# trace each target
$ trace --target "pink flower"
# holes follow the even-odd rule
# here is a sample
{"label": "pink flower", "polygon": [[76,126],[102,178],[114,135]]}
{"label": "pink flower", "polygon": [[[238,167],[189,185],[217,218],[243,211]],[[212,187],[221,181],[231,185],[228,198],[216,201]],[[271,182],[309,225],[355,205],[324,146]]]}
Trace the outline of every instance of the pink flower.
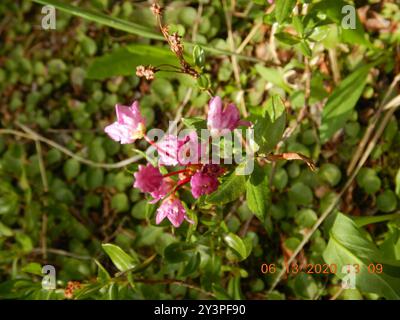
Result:
{"label": "pink flower", "polygon": [[156,220],[156,224],[159,224],[167,217],[174,227],[179,227],[182,223],[185,218],[189,223],[195,223],[187,217],[185,208],[183,207],[182,202],[178,199],[172,196],[170,196],[163,201],[161,205],[157,210]]}
{"label": "pink flower", "polygon": [[176,136],[171,134],[164,137],[161,141],[157,143],[157,147],[159,155],[159,164],[167,166],[186,165],[190,163],[195,164],[199,163],[199,160],[201,156],[201,152],[205,153],[206,149],[205,145],[202,147],[200,143],[196,132],[194,131],[181,139]]}
{"label": "pink flower", "polygon": [[133,143],[135,140],[143,137],[145,130],[145,120],[142,116],[139,109],[139,104],[136,100],[130,107],[116,104],[117,121],[110,125],[105,128],[104,130],[113,140],[118,141],[123,144]]}
{"label": "pink flower", "polygon": [[167,194],[173,190],[174,186],[174,182],[171,178],[167,177],[165,178],[164,178],[159,188],[154,191],[150,193],[153,198],[154,199],[149,202],[152,204],[153,204],[164,198]]}
{"label": "pink flower", "polygon": [[190,181],[192,194],[194,198],[198,199],[201,195],[210,194],[215,191],[218,187],[219,183],[218,179],[214,176],[201,172],[196,172],[192,177]]}
{"label": "pink flower", "polygon": [[160,165],[171,166],[175,166],[179,163],[178,160],[178,152],[180,148],[185,142],[185,140],[181,140],[175,135],[169,134],[164,137],[161,141],[157,143],[157,147],[159,155],[159,163]]}
{"label": "pink flower", "polygon": [[202,157],[206,153],[206,149],[207,145],[205,144],[200,144],[198,136],[196,132],[197,131],[193,131],[183,139],[184,143],[179,147],[178,152],[178,163],[181,165],[195,164],[199,164]]}
{"label": "pink flower", "polygon": [[211,131],[211,135],[217,135],[221,133],[225,129],[232,131],[241,125],[249,126],[251,124],[247,121],[240,120],[240,114],[238,108],[233,104],[228,104],[224,109],[221,98],[218,95],[210,100],[209,105],[209,110],[207,120],[207,124]]}
{"label": "pink flower", "polygon": [[163,176],[160,172],[158,168],[156,168],[150,164],[147,164],[147,166],[139,165],[139,169],[138,172],[134,173],[135,180],[134,187],[139,189],[143,192],[154,192],[159,189],[162,184],[163,180]]}

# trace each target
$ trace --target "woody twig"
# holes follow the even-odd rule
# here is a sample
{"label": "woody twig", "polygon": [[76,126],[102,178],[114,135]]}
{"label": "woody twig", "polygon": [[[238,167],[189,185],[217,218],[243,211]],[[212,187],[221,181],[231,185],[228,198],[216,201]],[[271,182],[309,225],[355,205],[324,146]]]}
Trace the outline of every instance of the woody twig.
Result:
{"label": "woody twig", "polygon": [[[168,43],[171,50],[179,60],[180,68],[173,70],[175,72],[187,74],[191,76],[196,79],[200,77],[200,74],[185,60],[184,55],[184,48],[181,37],[177,32],[171,33],[170,32],[168,25],[164,25],[162,21],[162,16],[164,9],[156,2],[152,4],[151,9],[157,20],[157,23],[161,32]],[[154,74],[159,71],[165,71],[158,67],[154,67],[150,65],[146,66],[139,65],[136,70],[136,75],[140,77],[144,77],[148,80],[154,79]],[[171,66],[169,67],[176,68],[175,66]]]}

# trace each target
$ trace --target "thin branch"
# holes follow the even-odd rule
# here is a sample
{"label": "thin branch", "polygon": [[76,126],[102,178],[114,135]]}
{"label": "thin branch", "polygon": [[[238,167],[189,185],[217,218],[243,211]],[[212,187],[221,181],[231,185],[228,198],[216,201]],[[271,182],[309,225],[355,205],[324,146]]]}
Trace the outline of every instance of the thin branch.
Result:
{"label": "thin branch", "polygon": [[38,140],[51,146],[57,149],[67,155],[75,159],[80,162],[84,163],[90,166],[110,169],[121,168],[126,166],[139,160],[143,158],[141,154],[116,163],[111,164],[95,162],[75,154],[66,148],[53,141],[42,136],[26,126],[21,124],[17,124],[20,128],[24,130],[26,133],[10,129],[0,129],[0,134],[9,134],[32,140]]}
{"label": "thin branch", "polygon": [[[237,58],[236,56],[231,56],[231,58],[233,69],[235,80],[237,85],[239,89],[238,98],[239,96],[240,105],[242,110],[241,110],[244,116],[247,117],[248,113],[246,108],[246,104],[245,104],[243,91],[240,80],[240,70]],[[234,11],[234,8],[231,9],[233,10],[229,10],[226,3],[226,0],[222,0],[222,4],[224,11],[227,29],[228,31],[228,41],[231,51],[236,51],[235,47],[232,29],[232,11]]]}
{"label": "thin branch", "polygon": [[347,171],[348,176],[352,172],[356,165],[358,161],[364,152],[364,149],[370,139],[373,132],[384,109],[391,105],[391,102],[387,103],[393,91],[396,87],[400,79],[400,74],[395,77],[383,99],[381,104],[377,111],[371,120],[371,122],[366,131],[355,152],[353,157],[348,166]]}
{"label": "thin branch", "polygon": [[[48,247],[47,252],[50,253],[58,255],[65,256],[81,260],[90,260],[93,258],[89,256],[85,256],[69,252],[64,250],[51,248],[49,248]],[[31,252],[35,254],[37,253],[42,254],[42,248],[33,248]]]}
{"label": "thin branch", "polygon": [[43,185],[44,192],[47,192],[48,190],[48,183],[46,171],[44,163],[43,158],[40,141],[39,142],[36,138],[35,140],[35,143],[38,156],[39,167],[42,181]]}

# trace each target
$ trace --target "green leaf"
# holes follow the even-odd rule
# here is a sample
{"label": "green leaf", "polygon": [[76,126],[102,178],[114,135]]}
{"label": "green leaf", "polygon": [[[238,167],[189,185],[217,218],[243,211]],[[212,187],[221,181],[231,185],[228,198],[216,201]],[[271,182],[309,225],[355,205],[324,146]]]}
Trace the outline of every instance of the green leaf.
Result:
{"label": "green leaf", "polygon": [[177,263],[189,260],[194,254],[196,246],[194,244],[190,243],[180,242],[176,242],[178,243],[173,243],[166,247],[164,251],[164,256],[167,261],[171,263]]}
{"label": "green leaf", "polygon": [[65,176],[68,180],[70,180],[74,178],[79,175],[80,169],[80,162],[79,162],[75,159],[71,158],[66,161],[63,167],[63,171]]}
{"label": "green leaf", "polygon": [[186,277],[197,271],[201,261],[201,256],[199,252],[196,253],[198,254],[193,255],[187,263],[181,275],[182,277]]}
{"label": "green leaf", "polygon": [[206,119],[205,121],[203,118],[197,117],[193,117],[191,118],[182,118],[182,122],[187,128],[191,129],[195,129],[197,130],[202,129],[206,129],[207,127]]}
{"label": "green leaf", "polygon": [[99,261],[95,259],[96,260],[94,260],[98,268],[97,276],[97,280],[101,282],[108,282],[106,281],[110,280],[110,276],[106,269],[101,265]]}
{"label": "green leaf", "polygon": [[9,237],[13,235],[14,234],[12,229],[7,226],[1,222],[0,223],[0,237]]}
{"label": "green leaf", "polygon": [[303,298],[304,299],[315,299],[315,298],[318,293],[318,286],[313,276],[313,275],[302,273],[301,273],[297,276],[296,276],[293,282],[293,289],[297,295]]}
{"label": "green leaf", "polygon": [[33,1],[45,5],[52,5],[58,10],[92,21],[117,29],[148,38],[161,40],[163,37],[152,30],[135,23],[126,21],[118,18],[113,17],[109,14],[104,14],[100,12],[88,9],[86,9],[66,3],[62,1],[54,0],[35,0]]}
{"label": "green leaf", "polygon": [[19,232],[17,232],[15,237],[17,241],[21,247],[24,252],[27,253],[31,251],[32,251],[33,247],[32,239],[26,234]]}
{"label": "green leaf", "polygon": [[256,71],[260,74],[262,78],[283,89],[288,93],[291,94],[293,90],[291,89],[285,81],[283,76],[283,72],[281,69],[273,68],[268,68],[258,63],[255,67]]}
{"label": "green leaf", "polygon": [[206,90],[210,88],[210,80],[209,76],[205,74],[201,74],[197,80],[197,84],[201,90]]}
{"label": "green leaf", "polygon": [[249,208],[256,216],[261,222],[264,222],[266,212],[268,208],[268,204],[270,199],[269,181],[268,176],[265,169],[261,167],[255,162],[255,167],[253,172],[250,177],[246,183],[246,196],[247,204]]}
{"label": "green leaf", "polygon": [[297,33],[300,37],[303,37],[304,32],[304,28],[303,23],[300,17],[296,15],[292,17],[292,23]]}
{"label": "green leaf", "polygon": [[[327,246],[323,254],[324,261],[329,264],[336,264],[337,270],[336,274],[339,278],[343,278],[346,274],[342,272],[342,268],[347,265],[358,265],[360,270],[356,275],[355,285],[360,291],[375,293],[388,299],[400,299],[400,272],[399,261],[388,263],[382,256],[376,245],[365,237],[365,233],[357,227],[356,223],[344,215],[340,213],[338,213],[330,231],[330,238]],[[368,265],[380,263],[383,265],[383,273],[372,272],[368,271]]]}
{"label": "green leaf", "polygon": [[296,0],[279,0],[281,1],[276,1],[275,14],[276,19],[279,24],[281,24],[289,15],[292,11],[296,3]]}
{"label": "green leaf", "polygon": [[198,68],[203,68],[205,64],[205,53],[203,48],[197,45],[193,48],[193,60],[196,66],[200,67]]}
{"label": "green leaf", "polygon": [[312,57],[312,51],[308,44],[305,40],[303,40],[298,44],[298,48],[299,48],[302,54],[308,57]]}
{"label": "green leaf", "polygon": [[280,32],[275,34],[275,37],[281,42],[288,45],[293,45],[297,44],[302,40],[296,36],[293,35],[286,32]]}
{"label": "green leaf", "polygon": [[388,224],[389,230],[386,234],[385,236],[385,240],[380,244],[379,248],[382,253],[386,258],[394,260],[400,260],[400,229],[394,225],[397,222],[393,222]]}
{"label": "green leaf", "polygon": [[340,28],[341,34],[341,40],[347,43],[352,44],[358,44],[362,45],[371,46],[371,44],[365,37],[365,32],[358,16],[356,8],[355,11],[356,17],[355,15],[356,29],[348,28],[344,28],[342,23],[346,21],[346,16],[348,16],[348,13],[342,13],[342,8],[348,4],[347,2],[340,0],[330,1],[332,0],[324,0],[320,2],[313,5],[310,11],[310,15],[314,12],[324,12],[330,20],[334,22]]}
{"label": "green leaf", "polygon": [[254,137],[255,141],[259,147],[259,153],[269,153],[276,145],[281,139],[286,126],[286,116],[285,107],[282,100],[278,95],[274,95],[268,100],[266,104],[263,108],[261,115],[256,116],[254,128]]}
{"label": "green leaf", "polygon": [[[62,2],[58,0],[34,0],[34,2],[45,5],[52,5],[58,10],[80,17],[84,19],[98,23],[115,29],[120,30],[143,37],[151,39],[161,40],[166,41],[161,34],[135,23],[121,19],[113,17],[108,14],[104,14],[100,12],[83,8]],[[261,59],[242,55],[229,51],[202,44],[202,48],[217,55],[232,55],[240,59],[257,62],[261,62]],[[195,44],[185,40],[186,45],[194,46]]]}
{"label": "green leaf", "polygon": [[243,260],[247,258],[249,253],[243,240],[238,236],[232,233],[229,233],[224,236],[224,240],[226,244],[238,254],[242,261]]}
{"label": "green leaf", "polygon": [[136,71],[136,67],[140,65],[151,65],[155,66],[163,64],[168,64],[177,66],[177,60],[170,50],[166,47],[157,47],[153,45],[152,46],[144,44],[130,44],[130,45],[117,49],[103,56],[95,58],[88,68],[87,73],[87,78],[100,80],[110,78],[114,76],[125,76],[134,75]]}
{"label": "green leaf", "polygon": [[353,219],[357,226],[360,227],[371,224],[373,224],[388,221],[395,219],[400,218],[400,213],[393,213],[395,214],[391,214],[372,216],[368,216],[354,217]]}
{"label": "green leaf", "polygon": [[366,82],[368,73],[372,65],[370,64],[359,68],[343,80],[330,96],[323,110],[322,117],[322,122],[320,128],[320,137],[323,143],[329,140],[336,131],[343,127],[345,123],[349,118],[364,89]]}
{"label": "green leaf", "polygon": [[223,287],[215,283],[212,284],[212,289],[214,294],[218,301],[219,300],[232,300],[232,298],[226,291]]}
{"label": "green leaf", "polygon": [[42,270],[42,266],[38,263],[34,262],[30,263],[29,263],[22,268],[21,271],[28,273],[34,274],[39,276],[43,276]]}
{"label": "green leaf", "polygon": [[102,244],[102,247],[106,253],[110,258],[119,271],[126,271],[133,268],[137,265],[137,261],[133,257],[129,255],[119,247],[115,245],[111,244]]}
{"label": "green leaf", "polygon": [[241,279],[240,275],[236,275],[229,280],[227,291],[230,296],[235,300],[241,300],[242,298],[241,290],[240,285],[240,279]]}
{"label": "green leaf", "polygon": [[397,172],[395,179],[395,191],[396,195],[400,198],[400,168]]}
{"label": "green leaf", "polygon": [[218,205],[225,204],[231,202],[235,200],[244,192],[245,188],[245,175],[237,175],[234,171],[219,187],[216,191],[207,197],[206,198],[206,202],[213,204],[220,204]]}
{"label": "green leaf", "polygon": [[108,292],[108,300],[118,300],[118,285],[116,283],[112,283],[109,285]]}

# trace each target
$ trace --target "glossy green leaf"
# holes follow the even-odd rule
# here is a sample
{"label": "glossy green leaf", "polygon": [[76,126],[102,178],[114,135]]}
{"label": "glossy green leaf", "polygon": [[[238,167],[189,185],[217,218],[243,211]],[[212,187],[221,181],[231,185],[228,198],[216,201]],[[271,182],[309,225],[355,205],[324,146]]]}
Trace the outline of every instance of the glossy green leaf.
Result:
{"label": "glossy green leaf", "polygon": [[359,44],[369,46],[371,45],[365,37],[365,32],[362,23],[361,23],[357,13],[357,9],[353,6],[355,15],[354,17],[355,21],[355,29],[346,26],[347,16],[351,16],[353,12],[349,13],[350,12],[344,9],[346,5],[350,4],[346,2],[341,0],[330,1],[332,0],[324,0],[319,2],[312,6],[311,12],[323,12],[334,22],[339,26],[341,33],[341,39],[345,42],[351,44]]}
{"label": "glossy green leaf", "polygon": [[357,226],[360,227],[370,224],[373,224],[392,220],[400,218],[400,213],[395,213],[393,214],[378,215],[370,216],[366,216],[354,217],[353,219]]}
{"label": "glossy green leaf", "polygon": [[102,247],[106,253],[110,258],[119,271],[126,271],[133,268],[137,265],[137,260],[135,259],[124,251],[119,247],[115,245],[111,244],[102,244]]}
{"label": "glossy green leaf", "polygon": [[296,0],[279,0],[275,2],[275,16],[277,21],[281,24],[289,15],[292,11],[296,3]]}
{"label": "glossy green leaf", "polygon": [[177,59],[167,47],[159,47],[152,45],[152,46],[144,44],[130,44],[130,45],[117,49],[103,56],[94,59],[87,71],[87,77],[91,79],[96,79],[100,80],[110,78],[114,76],[123,76],[134,75],[136,72],[136,67],[140,65],[151,65],[155,66],[163,64],[177,65]]}
{"label": "glossy green leaf", "polygon": [[243,240],[238,236],[232,233],[230,233],[224,236],[224,240],[228,246],[236,252],[242,260],[246,259],[247,258],[249,253]]}
{"label": "glossy green leaf", "polygon": [[[375,293],[389,299],[400,299],[400,261],[388,263],[382,256],[376,245],[366,238],[364,234],[350,218],[340,213],[338,213],[330,231],[330,237],[329,242],[323,254],[324,261],[329,264],[337,264],[337,271],[336,275],[341,279],[347,274],[342,272],[344,266],[357,264],[360,268],[360,272],[356,274],[355,286],[361,291]],[[383,273],[372,272],[368,270],[368,265],[380,263],[383,265]]]}
{"label": "glossy green leaf", "polygon": [[205,63],[205,54],[204,49],[200,46],[196,45],[193,49],[193,60],[196,66],[200,67],[198,68],[203,68]]}
{"label": "glossy green leaf", "polygon": [[238,175],[233,172],[226,178],[224,182],[220,185],[218,189],[206,198],[206,202],[213,204],[217,204],[219,205],[228,203],[233,201],[237,199],[245,190],[245,175]]}
{"label": "glossy green leaf", "polygon": [[280,41],[285,44],[289,45],[293,45],[297,44],[302,40],[296,36],[293,35],[286,32],[280,32],[274,35]]}
{"label": "glossy green leaf", "polygon": [[207,127],[206,119],[205,121],[203,118],[197,117],[193,117],[191,118],[182,118],[182,122],[187,128],[192,129],[200,130],[201,129],[206,129]]}
{"label": "glossy green leaf", "polygon": [[354,108],[362,93],[365,86],[368,73],[372,65],[365,65],[356,70],[343,80],[333,92],[329,98],[324,108],[323,107],[322,120],[320,130],[320,137],[323,143],[324,142],[328,141],[336,131],[343,127],[345,123],[349,118]]}
{"label": "glossy green leaf", "polygon": [[34,262],[30,262],[32,263],[29,263],[22,268],[21,271],[33,274],[40,276],[43,276],[42,270],[42,266],[38,263]]}
{"label": "glossy green leaf", "polygon": [[399,197],[400,199],[400,170],[399,168],[395,177],[395,192],[398,198]]}
{"label": "glossy green leaf", "polygon": [[198,271],[199,266],[201,261],[201,257],[200,253],[196,253],[198,254],[193,255],[187,263],[188,264],[186,264],[181,276],[184,277],[186,277],[197,271]]}
{"label": "glossy green leaf", "polygon": [[218,301],[219,300],[232,300],[233,298],[228,294],[224,288],[219,285],[215,283],[212,284],[212,289],[214,294]]}
{"label": "glossy green leaf", "polygon": [[292,90],[286,82],[283,75],[283,71],[281,69],[264,67],[263,65],[259,64],[258,63],[255,67],[256,71],[260,74],[262,78],[271,83],[283,89],[288,93],[291,94],[293,90]]}
{"label": "glossy green leaf", "polygon": [[175,243],[173,243],[166,247],[164,251],[164,256],[167,261],[171,263],[177,263],[189,260],[194,254],[195,252],[195,245],[191,243],[179,242]]}
{"label": "glossy green leaf", "polygon": [[14,234],[12,229],[7,226],[1,222],[0,223],[0,237],[9,237],[13,235]]}
{"label": "glossy green leaf", "polygon": [[[153,30],[132,22],[110,16],[94,10],[86,9],[57,0],[33,0],[34,2],[45,5],[52,5],[58,10],[80,17],[84,19],[98,23],[106,26],[150,39],[164,40],[163,36],[159,33]],[[203,49],[215,54],[221,55],[233,55],[241,59],[257,62],[262,60],[252,57],[246,56],[229,51],[202,44]],[[193,46],[196,45],[186,40],[185,44]]]}
{"label": "glossy green leaf", "polygon": [[110,280],[110,276],[106,269],[103,267],[99,261],[95,259],[96,260],[94,260],[98,268],[97,277],[98,281],[105,282],[109,280]]}
{"label": "glossy green leaf", "polygon": [[241,276],[237,275],[230,279],[229,283],[228,281],[228,286],[227,291],[229,295],[231,295],[234,300],[241,300],[242,298],[240,283]]}
{"label": "glossy green leaf", "polygon": [[286,114],[285,107],[282,100],[278,95],[273,95],[267,102],[263,108],[261,115],[257,115],[255,119],[254,130],[254,138],[256,143],[259,147],[259,153],[263,153],[267,154],[272,150],[281,139],[283,134],[286,127]]}
{"label": "glossy green leaf", "polygon": [[261,167],[255,162],[255,167],[253,172],[249,178],[246,183],[246,196],[247,204],[249,208],[263,224],[264,221],[266,212],[267,212],[270,199],[269,180],[268,176],[265,169]]}

